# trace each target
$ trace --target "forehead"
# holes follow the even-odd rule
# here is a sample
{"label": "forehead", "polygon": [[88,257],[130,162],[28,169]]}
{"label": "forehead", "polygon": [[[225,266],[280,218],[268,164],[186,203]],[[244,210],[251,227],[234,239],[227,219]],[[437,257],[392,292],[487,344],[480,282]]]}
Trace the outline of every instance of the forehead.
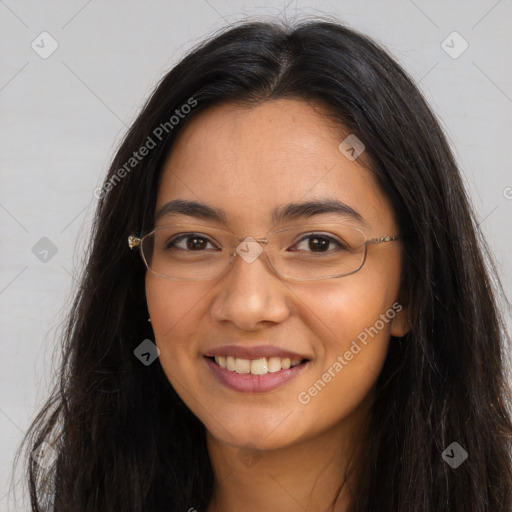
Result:
{"label": "forehead", "polygon": [[383,223],[391,227],[393,214],[390,204],[380,190],[371,172],[356,161],[348,160],[339,149],[339,145],[349,134],[323,115],[321,106],[303,101],[286,99],[265,102],[250,107],[229,103],[209,108],[190,121],[179,134],[163,167],[158,193],[156,211],[169,201],[176,199],[200,201],[225,210],[227,222],[233,227],[250,224],[271,227],[271,213],[279,205],[330,198],[341,201],[358,211],[369,225]]}

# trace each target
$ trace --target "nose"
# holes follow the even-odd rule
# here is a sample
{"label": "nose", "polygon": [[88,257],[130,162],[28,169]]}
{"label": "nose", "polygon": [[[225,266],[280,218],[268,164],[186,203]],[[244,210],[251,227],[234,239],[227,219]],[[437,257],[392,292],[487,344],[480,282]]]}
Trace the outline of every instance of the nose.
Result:
{"label": "nose", "polygon": [[212,303],[211,312],[213,320],[217,322],[229,322],[235,325],[241,330],[248,331],[257,330],[262,324],[283,322],[290,314],[291,293],[289,289],[278,276],[273,273],[267,265],[265,256],[261,250],[256,250],[257,242],[243,241],[238,248],[237,253],[230,265],[230,269],[219,284],[220,288]]}

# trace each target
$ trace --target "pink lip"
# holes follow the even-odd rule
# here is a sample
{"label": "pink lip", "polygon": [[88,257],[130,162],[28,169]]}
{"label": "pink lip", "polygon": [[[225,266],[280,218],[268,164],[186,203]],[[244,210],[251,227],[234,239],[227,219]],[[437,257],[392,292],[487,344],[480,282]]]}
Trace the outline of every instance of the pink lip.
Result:
{"label": "pink lip", "polygon": [[283,349],[273,345],[246,346],[236,345],[228,345],[212,348],[203,354],[208,357],[217,356],[229,356],[244,359],[258,359],[264,357],[272,357],[289,358],[295,360],[299,360],[306,359],[306,356]]}
{"label": "pink lip", "polygon": [[287,370],[282,370],[262,375],[242,374],[231,371],[220,367],[212,360],[205,357],[204,359],[213,375],[220,383],[233,390],[246,393],[257,393],[268,392],[276,389],[292,379],[303,371],[309,362],[298,365]]}

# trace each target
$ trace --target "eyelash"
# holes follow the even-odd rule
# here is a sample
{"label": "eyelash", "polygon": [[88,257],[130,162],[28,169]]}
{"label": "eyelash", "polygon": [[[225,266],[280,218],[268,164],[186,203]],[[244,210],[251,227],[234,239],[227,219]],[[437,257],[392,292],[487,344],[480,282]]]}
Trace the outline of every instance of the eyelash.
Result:
{"label": "eyelash", "polygon": [[[343,250],[347,249],[347,245],[329,235],[324,234],[320,233],[315,233],[313,232],[303,236],[291,246],[296,246],[305,240],[310,239],[317,238],[327,240],[329,244],[333,243],[337,245],[339,249]],[[189,233],[185,234],[179,235],[170,240],[166,245],[166,248],[169,249],[176,247],[177,243],[190,238],[198,238],[202,240],[206,240],[208,244],[214,245],[212,241],[206,236],[199,233]],[[187,252],[200,252],[187,249],[177,248],[180,250]],[[207,249],[199,249],[202,250],[209,250]]]}

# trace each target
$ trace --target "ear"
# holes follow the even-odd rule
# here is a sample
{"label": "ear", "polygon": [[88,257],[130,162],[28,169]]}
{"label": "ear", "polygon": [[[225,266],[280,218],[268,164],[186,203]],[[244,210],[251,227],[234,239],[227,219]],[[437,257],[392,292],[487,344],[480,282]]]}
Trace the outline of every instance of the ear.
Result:
{"label": "ear", "polygon": [[400,309],[395,309],[395,317],[391,320],[390,327],[390,332],[392,336],[397,337],[403,337],[409,332],[411,328],[408,319],[407,308],[400,306]]}

